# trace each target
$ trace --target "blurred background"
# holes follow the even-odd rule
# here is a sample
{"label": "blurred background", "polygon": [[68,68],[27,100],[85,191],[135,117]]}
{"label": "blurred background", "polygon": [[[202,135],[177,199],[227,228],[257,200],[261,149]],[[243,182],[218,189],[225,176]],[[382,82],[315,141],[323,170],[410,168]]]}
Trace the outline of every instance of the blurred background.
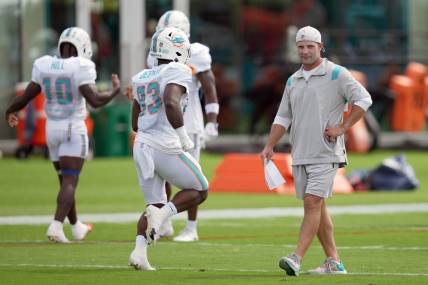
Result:
{"label": "blurred background", "polygon": [[[428,51],[428,1],[422,0],[222,0],[211,1],[189,0],[2,0],[0,5],[0,110],[3,114],[13,97],[20,95],[31,77],[32,64],[36,58],[46,54],[57,55],[57,41],[61,31],[70,26],[81,26],[91,34],[98,75],[97,83],[101,89],[110,87],[110,73],[118,73],[125,88],[132,75],[144,68],[150,39],[155,29],[159,17],[168,10],[179,9],[188,14],[191,24],[191,42],[200,42],[210,47],[220,106],[219,125],[221,136],[208,144],[206,149],[219,152],[234,151],[257,152],[266,137],[278,107],[286,80],[299,66],[295,48],[295,34],[298,28],[308,25],[318,28],[322,33],[326,48],[325,57],[352,70],[355,77],[366,86],[373,98],[374,104],[364,122],[348,135],[348,149],[360,152],[366,152],[376,148],[428,148],[428,139],[425,122],[428,114],[428,81],[427,77]],[[130,151],[130,107],[125,98],[119,98],[105,108],[91,112],[90,126],[94,154],[100,156],[128,155]],[[24,159],[35,146],[43,146],[43,102],[36,102],[20,114],[21,124],[17,130],[9,128],[4,120],[0,120],[0,149],[5,154],[13,154]],[[287,150],[287,136],[282,147]]]}

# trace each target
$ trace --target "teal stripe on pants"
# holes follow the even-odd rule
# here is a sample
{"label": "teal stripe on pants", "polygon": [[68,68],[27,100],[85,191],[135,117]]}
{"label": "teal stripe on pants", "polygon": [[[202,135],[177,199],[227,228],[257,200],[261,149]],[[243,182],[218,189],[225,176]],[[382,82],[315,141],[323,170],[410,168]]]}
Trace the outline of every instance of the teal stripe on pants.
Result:
{"label": "teal stripe on pants", "polygon": [[206,179],[201,171],[185,154],[181,153],[180,155],[179,153],[179,158],[188,166],[189,166],[192,171],[196,176],[202,186],[204,190],[207,189],[208,189],[208,184],[206,180]]}

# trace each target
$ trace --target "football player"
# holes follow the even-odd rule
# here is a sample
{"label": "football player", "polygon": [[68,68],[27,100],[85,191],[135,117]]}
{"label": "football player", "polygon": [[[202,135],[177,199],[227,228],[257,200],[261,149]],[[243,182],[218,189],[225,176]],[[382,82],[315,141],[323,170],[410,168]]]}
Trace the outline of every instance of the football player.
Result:
{"label": "football player", "polygon": [[17,112],[23,108],[42,91],[45,98],[45,111],[47,116],[46,129],[46,135],[50,158],[58,175],[60,187],[57,197],[57,204],[54,219],[48,227],[47,236],[51,241],[62,243],[69,242],[63,231],[63,223],[66,217],[68,218],[72,229],[73,240],[83,240],[92,229],[92,225],[82,223],[78,220],[76,208],[75,193],[80,173],[88,152],[88,141],[87,128],[84,121],[87,116],[86,101],[94,108],[104,106],[120,93],[120,81],[117,75],[113,74],[111,79],[113,89],[109,92],[99,93],[95,85],[96,75],[95,65],[90,59],[92,55],[91,41],[89,36],[83,29],[76,27],[70,27],[63,31],[58,42],[58,50],[60,57],[47,55],[34,60],[31,81],[26,88],[23,96],[17,97],[6,111],[6,120],[11,127],[15,127],[18,122]]}
{"label": "football player", "polygon": [[[147,259],[147,246],[155,242],[159,235],[160,228],[164,221],[176,214],[196,206],[204,201],[208,194],[208,182],[203,173],[199,164],[187,151],[195,147],[184,126],[183,111],[186,107],[189,90],[189,86],[192,82],[191,69],[186,64],[190,55],[190,44],[185,33],[175,28],[159,29],[153,36],[150,48],[150,55],[158,61],[156,65],[149,69],[145,69],[133,76],[132,81],[133,106],[132,111],[132,128],[137,134],[134,141],[133,154],[141,189],[147,205],[145,212],[138,221],[135,247],[129,258],[129,264],[139,270],[154,270]],[[183,190],[176,193],[172,199],[168,201],[165,189],[166,180]]]}
{"label": "football player", "polygon": [[[214,74],[211,69],[211,63],[212,61],[208,46],[196,42],[191,44],[191,57],[188,63],[192,70],[192,81],[189,85],[189,100],[187,108],[184,114],[184,124],[186,130],[194,144],[194,148],[187,150],[198,162],[200,158],[201,145],[205,142],[218,136],[218,129],[217,118],[219,111],[219,107],[216,90]],[[190,24],[188,18],[183,12],[176,10],[172,10],[164,13],[160,18],[157,25],[156,30],[162,29],[166,27],[174,27],[182,30],[190,39]],[[199,239],[197,231],[197,207],[193,207],[188,210],[188,219],[185,227],[180,234],[173,238],[174,241],[187,242],[197,241]],[[160,236],[173,236],[172,222],[168,219],[162,226]],[[199,93],[200,88],[202,88],[205,104],[205,110],[207,121],[204,129],[204,118]],[[149,55],[147,62],[149,66],[156,65],[156,59]],[[168,198],[171,194],[171,188],[168,182],[166,186]]]}

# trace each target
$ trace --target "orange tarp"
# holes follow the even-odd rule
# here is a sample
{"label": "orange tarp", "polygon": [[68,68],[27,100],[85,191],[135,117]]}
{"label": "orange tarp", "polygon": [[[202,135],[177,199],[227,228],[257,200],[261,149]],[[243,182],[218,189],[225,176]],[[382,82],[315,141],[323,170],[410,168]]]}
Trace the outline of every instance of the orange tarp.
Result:
{"label": "orange tarp", "polygon": [[[231,153],[224,156],[223,160],[216,169],[214,177],[210,184],[210,191],[215,192],[233,192],[256,193],[267,193],[290,194],[295,194],[294,185],[291,168],[291,154],[279,153],[274,155],[273,160],[275,164],[287,182],[283,186],[279,187],[272,192],[268,190],[264,179],[263,164],[258,154],[249,154]],[[333,193],[352,193],[354,190],[344,175],[344,169],[340,169],[335,178],[333,189]]]}

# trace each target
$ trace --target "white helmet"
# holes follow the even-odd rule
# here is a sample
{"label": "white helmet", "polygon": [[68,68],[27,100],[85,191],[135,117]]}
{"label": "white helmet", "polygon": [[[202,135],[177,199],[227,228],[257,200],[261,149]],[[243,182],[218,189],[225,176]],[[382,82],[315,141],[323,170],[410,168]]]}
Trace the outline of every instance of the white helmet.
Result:
{"label": "white helmet", "polygon": [[156,31],[168,27],[173,27],[177,28],[181,30],[185,33],[187,37],[190,37],[190,24],[187,16],[182,12],[178,10],[171,10],[166,12],[160,17],[156,29]]}
{"label": "white helmet", "polygon": [[153,35],[150,48],[150,55],[155,58],[160,59],[173,60],[171,61],[187,64],[187,62],[190,57],[190,43],[188,38],[182,30],[172,27],[168,27],[163,29],[159,30]]}
{"label": "white helmet", "polygon": [[71,27],[64,30],[61,35],[59,39],[58,46],[58,51],[60,55],[61,53],[60,47],[62,43],[69,43],[73,45],[77,50],[78,56],[83,57],[90,59],[92,55],[92,50],[90,37],[86,31],[78,27]]}

